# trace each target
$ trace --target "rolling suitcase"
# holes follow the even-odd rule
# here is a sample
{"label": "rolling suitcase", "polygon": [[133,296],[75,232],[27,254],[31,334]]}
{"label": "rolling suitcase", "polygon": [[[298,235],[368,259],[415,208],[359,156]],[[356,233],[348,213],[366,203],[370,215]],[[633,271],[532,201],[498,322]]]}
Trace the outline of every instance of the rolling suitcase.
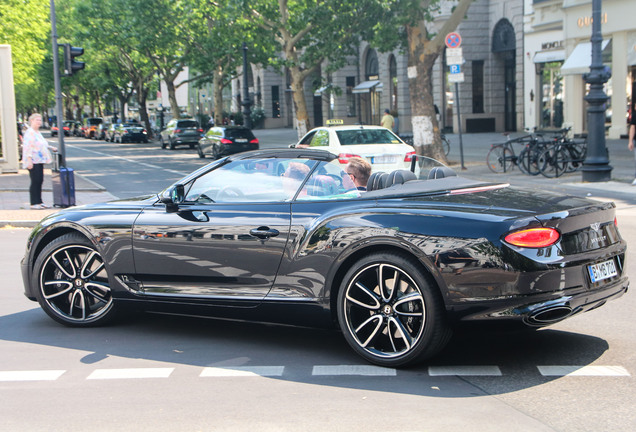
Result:
{"label": "rolling suitcase", "polygon": [[60,167],[58,172],[52,172],[53,205],[57,207],[67,207],[75,205],[75,196],[74,173],[73,168]]}

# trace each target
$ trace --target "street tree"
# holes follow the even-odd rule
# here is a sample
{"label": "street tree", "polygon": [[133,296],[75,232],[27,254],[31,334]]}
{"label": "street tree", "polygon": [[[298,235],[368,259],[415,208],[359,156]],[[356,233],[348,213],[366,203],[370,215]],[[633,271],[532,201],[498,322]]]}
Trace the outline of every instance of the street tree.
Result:
{"label": "street tree", "polygon": [[[408,54],[408,76],[414,146],[419,154],[427,155],[445,161],[446,157],[442,147],[439,128],[434,107],[433,90],[433,65],[444,49],[446,35],[455,30],[464,18],[473,0],[442,1],[446,6],[453,5],[447,18],[439,25],[434,24],[434,19],[440,17],[440,0],[396,0],[386,3],[389,12],[379,17],[373,42],[385,50],[391,50],[406,42],[406,50]],[[396,33],[396,29],[404,30]]]}
{"label": "street tree", "polygon": [[[328,73],[345,65],[348,57],[355,55],[360,38],[372,27],[364,17],[374,16],[380,3],[376,0],[355,0],[351,1],[333,0],[325,0],[318,2],[307,0],[242,0],[246,13],[254,23],[271,34],[276,42],[279,55],[270,58],[270,65],[289,70],[291,81],[290,86],[295,112],[297,130],[299,137],[305,134],[311,127],[304,90],[306,80],[318,73]],[[326,69],[320,70],[323,65]]]}

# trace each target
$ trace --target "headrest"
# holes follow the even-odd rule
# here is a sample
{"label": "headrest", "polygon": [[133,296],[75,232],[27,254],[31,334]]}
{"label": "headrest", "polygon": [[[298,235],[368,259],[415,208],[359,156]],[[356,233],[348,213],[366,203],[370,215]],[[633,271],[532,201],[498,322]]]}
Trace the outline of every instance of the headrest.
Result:
{"label": "headrest", "polygon": [[428,175],[427,179],[437,179],[441,178],[457,176],[457,175],[454,170],[448,167],[444,166],[439,166],[431,169]]}
{"label": "headrest", "polygon": [[417,177],[414,173],[409,170],[402,169],[404,170],[397,170],[390,173],[387,180],[387,187],[397,184],[402,184],[408,181],[417,179]]}
{"label": "headrest", "polygon": [[386,179],[388,179],[388,174],[383,172],[373,172],[370,176],[367,182],[367,191],[371,191],[381,189],[386,187]]}

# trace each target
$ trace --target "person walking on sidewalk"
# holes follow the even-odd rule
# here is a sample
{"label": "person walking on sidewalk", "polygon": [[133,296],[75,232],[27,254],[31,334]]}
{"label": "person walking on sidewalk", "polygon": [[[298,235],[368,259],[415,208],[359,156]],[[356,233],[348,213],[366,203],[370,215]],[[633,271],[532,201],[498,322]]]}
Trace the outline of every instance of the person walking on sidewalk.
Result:
{"label": "person walking on sidewalk", "polygon": [[29,117],[29,127],[25,133],[23,139],[23,158],[22,163],[23,167],[29,171],[30,181],[30,189],[29,187],[31,209],[44,209],[49,207],[44,204],[42,198],[42,188],[44,173],[44,164],[48,164],[52,162],[52,157],[49,149],[53,151],[58,151],[55,147],[49,145],[42,135],[39,130],[42,124],[42,115],[35,113]]}
{"label": "person walking on sidewalk", "polygon": [[[634,152],[635,160],[636,162],[636,151],[634,151],[635,146],[636,130],[636,103],[632,101],[632,106],[630,111],[629,120],[628,146],[629,150]],[[636,171],[634,177],[635,177],[632,183],[632,186],[636,186]]]}
{"label": "person walking on sidewalk", "polygon": [[390,113],[389,109],[384,109],[384,114],[381,120],[381,126],[386,128],[390,130],[393,130],[394,122],[394,118]]}

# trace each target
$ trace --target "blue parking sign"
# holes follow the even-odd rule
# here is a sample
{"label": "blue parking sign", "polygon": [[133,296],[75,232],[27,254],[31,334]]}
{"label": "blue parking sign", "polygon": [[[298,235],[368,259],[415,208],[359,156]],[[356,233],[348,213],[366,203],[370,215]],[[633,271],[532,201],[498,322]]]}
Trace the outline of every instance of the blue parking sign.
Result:
{"label": "blue parking sign", "polygon": [[451,64],[453,65],[449,65],[451,74],[457,74],[461,73],[461,65],[457,64]]}

